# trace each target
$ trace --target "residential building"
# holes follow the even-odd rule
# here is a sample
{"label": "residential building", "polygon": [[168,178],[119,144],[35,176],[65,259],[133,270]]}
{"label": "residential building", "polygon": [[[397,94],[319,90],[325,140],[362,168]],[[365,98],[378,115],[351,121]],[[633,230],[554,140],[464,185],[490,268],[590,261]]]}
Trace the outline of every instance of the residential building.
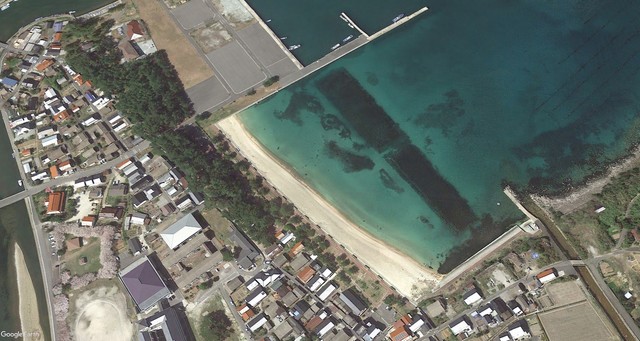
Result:
{"label": "residential building", "polygon": [[508,332],[510,336],[514,341],[518,341],[530,338],[531,336],[528,325],[526,321],[527,320],[518,320],[520,321],[516,322],[509,326]]}
{"label": "residential building", "polygon": [[144,37],[144,32],[142,26],[138,20],[131,20],[133,21],[128,22],[126,26],[126,33],[128,40],[134,40],[139,39]]}
{"label": "residential building", "polygon": [[121,218],[123,214],[123,209],[120,207],[104,207],[100,210],[99,217],[100,218],[113,219],[117,220]]}
{"label": "residential building", "polygon": [[465,315],[455,320],[449,324],[449,327],[454,335],[458,335],[462,334],[467,335],[471,333],[473,329],[472,324],[468,317]]}
{"label": "residential building", "polygon": [[234,231],[230,237],[231,240],[235,242],[235,244],[241,248],[240,254],[238,255],[237,262],[239,267],[244,270],[250,270],[255,266],[254,261],[260,254],[257,249],[252,242],[247,239],[241,232],[234,228]]}
{"label": "residential building", "polygon": [[473,285],[471,289],[464,294],[463,297],[464,302],[468,305],[473,305],[481,301],[483,298],[475,285]]}
{"label": "residential building", "polygon": [[257,288],[246,297],[246,302],[249,306],[253,307],[257,307],[260,302],[265,298],[267,297],[267,295],[265,291],[261,288]]}
{"label": "residential building", "polygon": [[555,268],[550,268],[536,275],[536,279],[542,284],[545,284],[556,279],[558,274]]}
{"label": "residential building", "polygon": [[138,340],[143,341],[157,341],[161,340],[172,341],[190,341],[188,328],[186,324],[182,323],[177,309],[170,307],[138,322]]}
{"label": "residential building", "polygon": [[96,221],[96,217],[94,216],[86,216],[82,218],[81,222],[81,226],[88,227],[92,227],[95,225]]}
{"label": "residential building", "polygon": [[308,284],[306,283],[315,275],[316,271],[309,265],[307,265],[299,271],[296,277],[304,284]]}
{"label": "residential building", "polygon": [[322,287],[318,290],[318,298],[323,301],[326,301],[330,296],[337,288],[333,283],[329,282],[330,283],[327,283]]}
{"label": "residential building", "polygon": [[253,319],[246,323],[246,325],[249,331],[253,333],[254,332],[258,329],[265,325],[268,321],[264,313],[261,313],[253,318]]}
{"label": "residential building", "polygon": [[143,251],[143,248],[138,237],[133,237],[128,240],[128,246],[131,253],[135,256],[139,254]]}
{"label": "residential building", "polygon": [[277,269],[272,269],[268,271],[262,271],[255,275],[252,279],[247,282],[247,290],[253,290],[259,286],[265,288],[280,278],[283,274],[281,270]]}
{"label": "residential building", "polygon": [[350,308],[354,315],[358,316],[362,314],[367,308],[366,304],[350,289],[344,291],[339,295],[339,299]]}

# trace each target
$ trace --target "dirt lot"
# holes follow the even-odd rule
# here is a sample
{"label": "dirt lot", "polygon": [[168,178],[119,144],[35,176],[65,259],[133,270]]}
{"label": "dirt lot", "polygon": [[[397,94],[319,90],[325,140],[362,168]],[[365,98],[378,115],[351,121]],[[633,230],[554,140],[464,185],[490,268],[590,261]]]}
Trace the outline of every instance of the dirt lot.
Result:
{"label": "dirt lot", "polygon": [[70,302],[77,313],[72,318],[70,325],[76,340],[85,340],[128,341],[132,339],[134,329],[127,312],[127,299],[122,291],[114,284],[106,284],[92,288],[81,293]]}
{"label": "dirt lot", "polygon": [[243,5],[240,0],[214,0],[213,3],[219,13],[221,13],[229,22],[234,28],[238,30],[251,24],[256,21],[251,14],[246,9]]}
{"label": "dirt lot", "polygon": [[165,8],[163,3],[155,0],[132,0],[138,10],[141,17],[149,29],[151,35],[158,49],[163,49],[167,51],[169,58],[176,69],[186,89],[205,80],[214,75],[213,72],[206,62],[202,58],[183,34],[170,16]]}
{"label": "dirt lot", "polygon": [[204,53],[208,53],[222,46],[231,40],[231,35],[223,27],[219,22],[212,22],[201,28],[192,31],[190,34],[195,40],[203,51]]}

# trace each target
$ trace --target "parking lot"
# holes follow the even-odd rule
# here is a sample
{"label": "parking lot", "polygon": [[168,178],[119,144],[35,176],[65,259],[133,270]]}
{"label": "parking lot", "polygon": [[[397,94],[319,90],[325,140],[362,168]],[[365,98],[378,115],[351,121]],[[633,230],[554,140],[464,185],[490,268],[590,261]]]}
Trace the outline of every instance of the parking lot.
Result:
{"label": "parking lot", "polygon": [[220,48],[208,53],[207,57],[211,62],[218,73],[231,88],[236,93],[242,93],[264,81],[267,77],[261,70],[260,66],[255,62],[247,52],[237,41],[233,41]]}
{"label": "parking lot", "polygon": [[188,89],[187,90],[187,94],[194,104],[194,108],[197,113],[200,113],[216,106],[224,102],[229,97],[229,93],[221,82],[217,76],[213,76],[208,79]]}
{"label": "parking lot", "polygon": [[207,0],[191,0],[185,4],[177,7],[171,11],[171,12],[178,22],[184,29],[189,30],[205,22],[212,20],[215,16],[214,12],[210,9],[204,1]]}

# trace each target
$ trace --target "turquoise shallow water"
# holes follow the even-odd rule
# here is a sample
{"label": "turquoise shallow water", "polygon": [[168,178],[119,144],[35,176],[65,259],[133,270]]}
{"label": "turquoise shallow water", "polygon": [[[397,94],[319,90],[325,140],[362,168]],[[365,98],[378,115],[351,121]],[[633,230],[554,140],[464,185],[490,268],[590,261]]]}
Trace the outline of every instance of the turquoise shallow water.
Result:
{"label": "turquoise shallow water", "polygon": [[[412,2],[416,9],[426,4],[431,9],[426,14],[241,114],[240,119],[255,137],[351,219],[376,236],[401,249],[423,263],[447,271],[497,236],[522,216],[501,192],[505,180],[523,189],[553,192],[579,183],[625,153],[639,141],[640,67],[640,6],[635,2],[579,1],[477,1],[442,1]],[[330,86],[322,90],[318,85],[344,68],[408,138],[381,149],[373,148],[363,131],[381,128],[366,125],[366,120],[355,121],[346,107],[331,100]],[[389,161],[407,144],[416,146],[440,176],[434,176],[425,168],[408,177]],[[453,223],[458,212],[442,209],[449,201],[466,203],[472,211],[473,222],[463,228]],[[369,101],[361,92],[344,92],[352,104]],[[435,189],[444,182],[452,186],[452,193],[429,193],[429,183]],[[277,3],[256,2],[259,13],[292,0]],[[341,3],[329,0],[322,4],[340,13]],[[278,34],[291,35],[286,24]],[[311,15],[296,19],[315,22]],[[288,17],[273,17],[272,24]],[[375,116],[370,109],[359,114]],[[323,31],[311,31],[321,38]]]}

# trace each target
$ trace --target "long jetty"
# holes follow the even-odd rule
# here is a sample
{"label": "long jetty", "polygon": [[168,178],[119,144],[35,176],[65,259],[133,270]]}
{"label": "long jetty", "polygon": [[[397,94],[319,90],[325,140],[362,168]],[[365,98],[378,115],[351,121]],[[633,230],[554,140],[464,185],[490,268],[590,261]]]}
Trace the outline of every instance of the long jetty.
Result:
{"label": "long jetty", "polygon": [[380,30],[372,35],[368,37],[368,40],[373,40],[394,29],[406,23],[421,14],[427,11],[428,9],[427,7],[423,7],[410,15],[404,17],[398,20],[392,24]]}

